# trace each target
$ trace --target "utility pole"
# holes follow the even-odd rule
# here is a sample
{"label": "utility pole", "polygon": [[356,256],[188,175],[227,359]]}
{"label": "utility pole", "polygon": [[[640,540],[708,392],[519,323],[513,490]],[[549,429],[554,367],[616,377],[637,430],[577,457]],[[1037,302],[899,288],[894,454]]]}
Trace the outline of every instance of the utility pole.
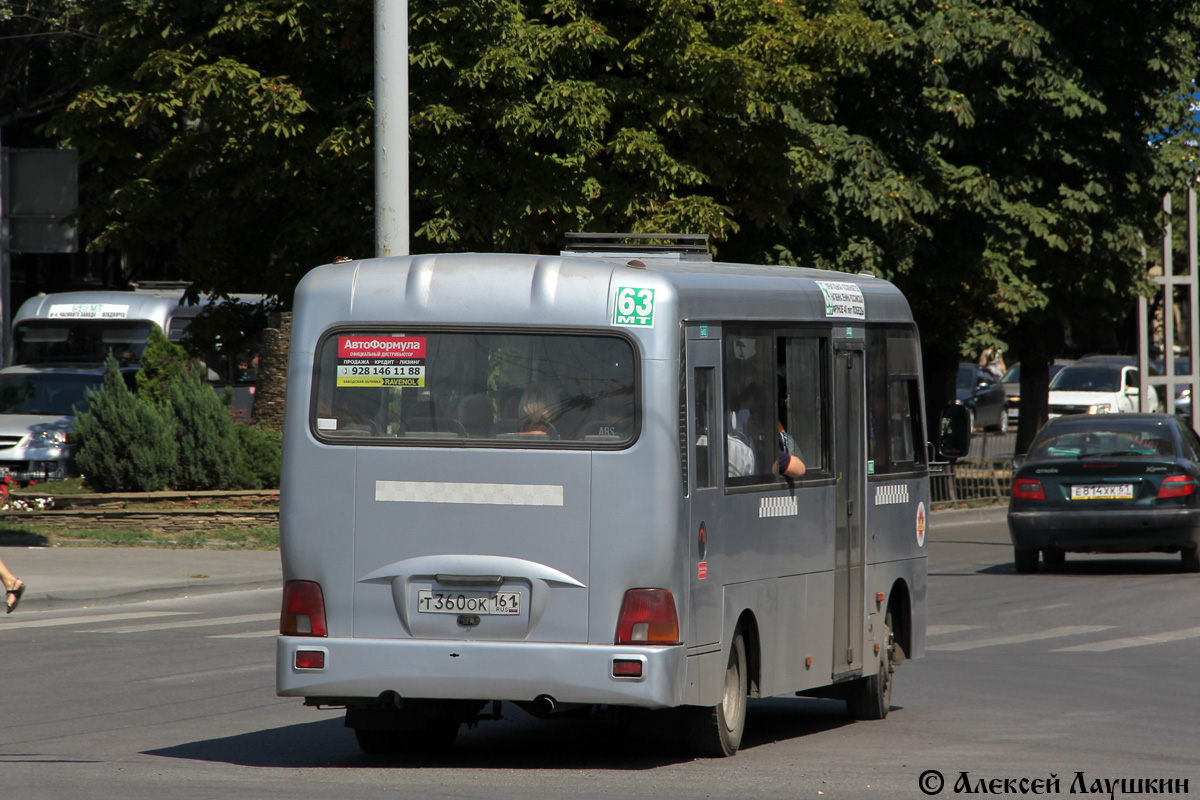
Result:
{"label": "utility pole", "polygon": [[409,205],[408,0],[374,0],[374,86],[375,121],[374,125],[376,257],[409,255]]}

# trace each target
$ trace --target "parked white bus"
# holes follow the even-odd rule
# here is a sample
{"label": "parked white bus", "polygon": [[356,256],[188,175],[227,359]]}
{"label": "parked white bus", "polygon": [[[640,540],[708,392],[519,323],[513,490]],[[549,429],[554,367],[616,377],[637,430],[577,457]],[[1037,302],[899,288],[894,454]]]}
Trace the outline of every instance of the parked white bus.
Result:
{"label": "parked white bus", "polygon": [[[296,289],[287,392],[281,518],[284,596],[277,652],[277,692],[319,707],[346,707],[346,721],[367,753],[450,747],[460,724],[494,718],[505,700],[540,716],[587,704],[668,710],[697,754],[733,755],[742,739],[747,697],[814,695],[844,698],[852,718],[877,719],[888,714],[894,667],[924,653],[929,485],[918,335],[906,300],[893,285],[877,278],[806,269],[714,263],[690,253],[569,253],[560,255],[458,254],[371,259],[323,266],[310,272]],[[804,461],[802,478],[779,476],[780,452]]]}

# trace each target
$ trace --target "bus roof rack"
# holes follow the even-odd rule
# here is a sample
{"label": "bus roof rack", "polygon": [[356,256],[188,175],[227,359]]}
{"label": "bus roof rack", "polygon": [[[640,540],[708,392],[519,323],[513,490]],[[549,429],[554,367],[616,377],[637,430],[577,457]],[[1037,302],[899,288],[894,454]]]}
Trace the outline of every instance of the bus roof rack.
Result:
{"label": "bus roof rack", "polygon": [[191,286],[192,282],[187,280],[143,280],[129,282],[136,290],[147,291],[180,290],[185,290]]}
{"label": "bus roof rack", "polygon": [[639,257],[664,258],[691,261],[711,261],[712,257],[708,250],[709,234],[649,233],[593,233],[569,232],[564,235],[568,243],[561,255],[575,255],[588,254],[635,258]]}

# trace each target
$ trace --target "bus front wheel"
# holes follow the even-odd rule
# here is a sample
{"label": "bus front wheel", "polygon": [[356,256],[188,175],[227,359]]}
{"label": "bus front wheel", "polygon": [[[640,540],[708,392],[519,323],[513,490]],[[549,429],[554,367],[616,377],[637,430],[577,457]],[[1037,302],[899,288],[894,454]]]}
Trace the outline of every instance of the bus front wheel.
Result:
{"label": "bus front wheel", "polygon": [[745,724],[748,690],[748,662],[744,638],[739,630],[735,635],[731,647],[720,701],[715,707],[707,708],[689,709],[692,716],[688,739],[691,750],[697,755],[709,757],[726,757],[734,755],[740,747]]}

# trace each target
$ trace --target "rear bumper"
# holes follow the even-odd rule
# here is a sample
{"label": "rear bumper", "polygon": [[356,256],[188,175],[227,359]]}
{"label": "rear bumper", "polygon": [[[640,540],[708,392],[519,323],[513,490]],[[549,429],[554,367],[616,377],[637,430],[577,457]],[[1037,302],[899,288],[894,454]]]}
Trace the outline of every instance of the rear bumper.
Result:
{"label": "rear bumper", "polygon": [[[635,647],[581,644],[348,639],[280,636],[277,640],[277,692],[280,696],[374,698],[390,690],[409,698],[530,701],[547,694],[560,703],[603,704],[658,708],[682,704],[686,670],[685,647]],[[613,678],[613,658],[643,660],[642,678]],[[294,667],[296,650],[324,650],[325,669],[298,669]]]}
{"label": "rear bumper", "polygon": [[1154,551],[1175,552],[1196,547],[1200,540],[1200,509],[1187,508],[1169,509],[1145,509],[1069,511],[1010,511],[1007,518],[1011,538],[1015,548],[1034,550],[1056,549],[1071,552],[1145,552]]}

